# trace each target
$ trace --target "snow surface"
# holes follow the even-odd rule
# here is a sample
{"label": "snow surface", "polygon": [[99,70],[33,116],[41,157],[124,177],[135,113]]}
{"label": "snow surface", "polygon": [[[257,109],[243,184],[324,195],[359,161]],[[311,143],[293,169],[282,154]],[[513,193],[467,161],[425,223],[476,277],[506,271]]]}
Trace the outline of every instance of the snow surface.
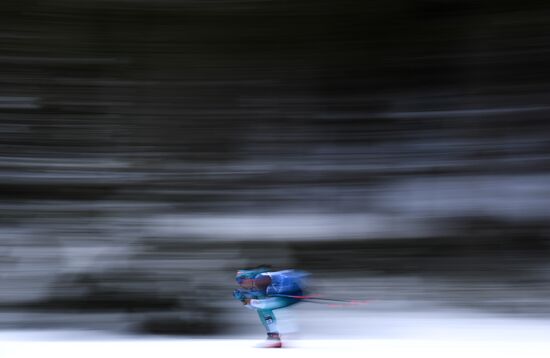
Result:
{"label": "snow surface", "polygon": [[1,343],[0,356],[8,358],[25,357],[85,358],[126,357],[140,358],[161,357],[218,357],[240,357],[261,354],[265,357],[281,356],[288,357],[334,357],[340,355],[347,357],[458,357],[547,357],[550,353],[550,344],[546,342],[498,341],[478,341],[399,339],[367,339],[358,340],[304,340],[292,342],[286,349],[260,349],[253,346],[258,342],[254,340],[238,339],[144,339],[53,341],[5,341]]}
{"label": "snow surface", "polygon": [[164,358],[179,357],[243,357],[260,354],[264,357],[284,356],[288,358],[297,357],[374,357],[379,358],[406,357],[468,358],[475,357],[524,357],[529,358],[550,357],[550,321],[546,320],[502,317],[460,312],[411,312],[407,313],[339,311],[326,315],[318,315],[314,311],[305,313],[300,321],[300,339],[287,340],[284,349],[261,349],[254,347],[262,341],[262,332],[255,328],[244,335],[219,337],[176,337],[138,336],[96,331],[38,331],[24,330],[0,331],[0,358],[95,358],[122,357],[143,358],[160,357]]}

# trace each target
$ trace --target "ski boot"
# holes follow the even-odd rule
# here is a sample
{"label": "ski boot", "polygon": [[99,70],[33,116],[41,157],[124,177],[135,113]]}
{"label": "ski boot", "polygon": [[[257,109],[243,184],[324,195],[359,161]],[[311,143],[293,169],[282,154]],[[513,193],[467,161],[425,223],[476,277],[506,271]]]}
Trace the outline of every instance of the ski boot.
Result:
{"label": "ski boot", "polygon": [[265,342],[261,345],[258,347],[263,348],[282,348],[282,344],[279,333],[275,332],[270,332],[268,333],[267,334],[267,338]]}

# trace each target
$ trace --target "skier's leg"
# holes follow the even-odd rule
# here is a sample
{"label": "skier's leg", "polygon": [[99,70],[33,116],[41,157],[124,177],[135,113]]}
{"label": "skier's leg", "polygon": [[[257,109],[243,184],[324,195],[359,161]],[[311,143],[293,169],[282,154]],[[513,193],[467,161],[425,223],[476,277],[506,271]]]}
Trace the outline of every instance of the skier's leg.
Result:
{"label": "skier's leg", "polygon": [[261,310],[257,310],[260,320],[264,326],[266,330],[267,334],[267,341],[261,347],[268,348],[281,348],[282,346],[278,329],[277,325],[277,321],[275,316],[272,310]]}
{"label": "skier's leg", "polygon": [[273,333],[278,333],[277,322],[272,310],[264,309],[258,309],[257,311],[261,322],[262,324],[265,328],[268,333],[272,332]]}
{"label": "skier's leg", "polygon": [[277,309],[273,311],[275,315],[277,322],[277,328],[279,333],[284,336],[288,338],[290,336],[295,336],[298,331],[297,322],[295,319],[295,312],[292,307],[282,307],[284,308]]}
{"label": "skier's leg", "polygon": [[257,309],[259,317],[267,332],[275,332],[285,334],[293,334],[297,332],[297,326],[288,307],[300,301],[296,299],[279,297],[271,297],[271,298],[259,300],[252,300]]}

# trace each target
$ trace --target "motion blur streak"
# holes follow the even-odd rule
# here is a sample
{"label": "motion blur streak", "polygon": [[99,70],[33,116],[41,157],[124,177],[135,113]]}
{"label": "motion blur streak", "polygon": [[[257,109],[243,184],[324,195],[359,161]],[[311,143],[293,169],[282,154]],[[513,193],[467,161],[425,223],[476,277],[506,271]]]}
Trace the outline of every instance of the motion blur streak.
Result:
{"label": "motion blur streak", "polygon": [[[253,335],[260,331],[256,318],[245,314],[231,296],[236,268],[264,264],[312,272],[312,292],[328,297],[369,300],[369,305],[340,309],[304,304],[294,311],[303,314],[302,334],[367,338],[394,337],[404,322],[391,320],[418,312],[495,315],[507,323],[534,317],[546,320],[550,314],[550,138],[550,7],[541,1],[474,0],[206,0],[3,0],[0,15],[0,330],[59,329],[198,335]],[[428,327],[451,325],[452,320],[442,320]],[[485,321],[475,319],[473,325],[483,326]]]}

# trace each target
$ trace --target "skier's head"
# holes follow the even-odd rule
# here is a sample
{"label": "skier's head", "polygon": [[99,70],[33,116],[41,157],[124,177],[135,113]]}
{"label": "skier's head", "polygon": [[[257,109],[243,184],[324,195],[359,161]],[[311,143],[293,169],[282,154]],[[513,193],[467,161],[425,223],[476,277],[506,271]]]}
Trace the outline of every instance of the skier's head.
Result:
{"label": "skier's head", "polygon": [[263,285],[265,280],[265,279],[258,276],[263,273],[270,271],[271,266],[265,265],[254,267],[241,269],[237,271],[236,278],[237,283],[243,288],[248,289],[254,288],[256,285],[256,278],[258,283]]}

